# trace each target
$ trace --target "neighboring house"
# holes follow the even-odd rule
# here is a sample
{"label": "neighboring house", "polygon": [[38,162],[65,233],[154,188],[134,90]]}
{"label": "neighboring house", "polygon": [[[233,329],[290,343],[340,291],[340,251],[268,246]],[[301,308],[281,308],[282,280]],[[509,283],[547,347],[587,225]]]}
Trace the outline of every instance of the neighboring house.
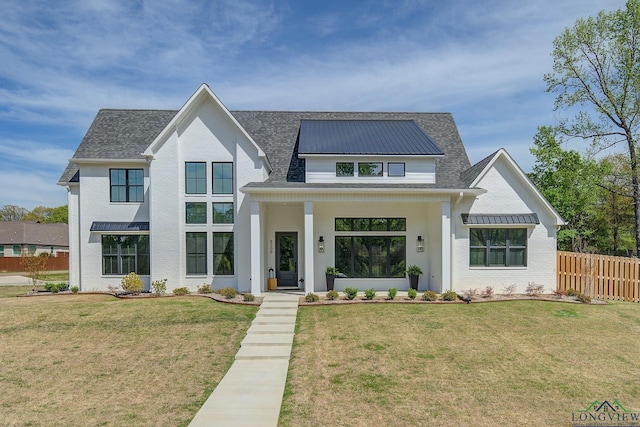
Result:
{"label": "neighboring house", "polygon": [[205,283],[259,294],[267,290],[267,278],[274,273],[281,288],[301,288],[306,292],[325,291],[324,268],[335,265],[347,277],[336,280],[336,290],[347,288],[408,289],[405,268],[412,263],[421,266],[420,289],[444,290],[492,287],[497,291],[512,283],[522,292],[530,281],[555,288],[556,230],[564,222],[508,154],[502,148],[472,167],[450,113],[312,112],[228,111],[206,84],[201,86],[178,111],[152,110],[100,110],[58,183],[68,188],[70,239],[70,282],[82,289],[106,289],[132,270],[143,276],[147,290],[151,281],[168,278],[168,288],[186,286],[192,290]]}
{"label": "neighboring house", "polygon": [[35,221],[2,221],[0,224],[0,257],[19,257],[24,253],[38,255],[41,253],[47,253],[53,256],[68,256],[69,248],[69,229],[67,224],[61,223],[42,223]]}

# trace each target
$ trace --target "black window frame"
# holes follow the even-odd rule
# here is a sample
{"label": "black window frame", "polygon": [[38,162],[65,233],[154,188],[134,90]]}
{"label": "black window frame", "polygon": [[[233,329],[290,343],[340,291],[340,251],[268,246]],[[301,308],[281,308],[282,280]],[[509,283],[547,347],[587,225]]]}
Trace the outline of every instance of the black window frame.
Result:
{"label": "black window frame", "polygon": [[[189,162],[185,162],[185,194],[207,194],[207,170],[206,162]],[[200,167],[194,171],[196,175],[192,176],[190,174],[190,170],[189,165],[194,165]],[[200,176],[200,172],[204,172],[204,176]],[[201,171],[200,168],[204,168]]]}
{"label": "black window frame", "polygon": [[[519,268],[527,267],[528,255],[528,230],[525,228],[492,228],[472,227],[469,233],[469,266],[480,268],[508,268],[512,267]],[[524,244],[513,244],[512,241],[516,239],[515,233],[519,233],[524,235]],[[512,252],[515,256],[516,251],[521,252],[522,263],[512,263]],[[504,262],[496,263],[495,259],[503,253]],[[474,237],[474,232],[479,232],[483,234],[482,238]],[[504,240],[495,234],[500,232],[504,232]],[[476,262],[481,259],[476,255],[480,255],[483,259],[483,262]],[[475,239],[479,243],[473,244]]]}
{"label": "black window frame", "polygon": [[[390,177],[405,177],[406,175],[406,163],[404,162],[388,162],[387,167],[387,176]],[[402,165],[402,174],[392,174],[392,165]]]}
{"label": "black window frame", "polygon": [[[212,162],[212,194],[225,195],[234,194],[234,166],[233,162]],[[217,165],[223,168],[222,173],[222,177],[216,178]],[[216,183],[222,181],[222,191],[216,191]],[[227,176],[226,172],[224,169],[225,165],[230,165],[230,176]],[[229,191],[226,187],[230,187]]]}
{"label": "black window frame", "polygon": [[[401,278],[405,277],[407,253],[406,235],[355,235],[336,235],[335,240],[335,265],[341,273],[353,278]],[[386,260],[382,268],[380,263],[376,261],[384,251],[383,260]],[[400,255],[400,262],[392,262],[393,258]],[[393,245],[401,240],[399,247]],[[375,274],[381,271],[385,274]]]}
{"label": "black window frame", "polygon": [[[366,178],[372,177],[372,178],[385,176],[384,175],[384,163],[382,162],[358,162],[358,177],[368,177]],[[363,165],[379,165],[380,169],[380,170],[378,174],[363,174],[361,171],[361,166],[365,166]]]}
{"label": "black window frame", "polygon": [[[185,224],[207,224],[207,202],[185,202]],[[194,207],[203,208],[203,212],[196,212],[191,210],[190,208],[196,208]]]}
{"label": "black window frame", "polygon": [[[208,265],[207,258],[208,254],[207,245],[207,232],[187,232],[185,235],[185,267],[186,275],[193,276],[200,276],[208,274]],[[190,238],[195,239],[192,245],[190,243]],[[192,250],[193,247],[196,250]]]}
{"label": "black window frame", "polygon": [[[124,168],[109,168],[110,190],[110,202],[115,203],[144,203],[144,169],[138,168],[132,168],[128,169]],[[117,197],[118,200],[114,200],[114,189],[121,190],[124,190],[124,201]],[[122,182],[118,179],[116,183],[114,183],[114,172],[124,172],[124,182]],[[131,183],[134,179],[138,178],[138,173],[140,174],[141,182]],[[121,195],[119,190],[116,194]],[[138,197],[132,197],[132,195],[136,195]]]}
{"label": "black window frame", "polygon": [[[235,219],[234,202],[212,202],[212,224],[233,224]],[[216,214],[220,212],[216,210],[216,207],[222,205],[230,205],[227,210],[218,215]],[[226,220],[221,221],[218,219],[225,218],[230,219]],[[230,218],[226,214],[230,212]]]}
{"label": "black window frame", "polygon": [[[133,272],[139,275],[150,275],[150,252],[149,235],[112,235],[102,234],[101,241],[102,276],[119,276],[128,274]],[[114,252],[105,253],[105,240],[110,238],[115,245],[110,245],[109,248],[115,248]],[[126,265],[130,266],[132,260],[134,268],[125,268]],[[132,248],[134,252],[126,252]],[[107,259],[111,260],[107,265]],[[107,269],[108,264],[112,267]],[[129,245],[132,243],[133,247]]]}
{"label": "black window frame", "polygon": [[[336,177],[354,177],[355,171],[355,167],[354,162],[336,162]],[[342,168],[347,167],[347,171],[349,168],[350,165],[350,173],[343,173],[342,174],[343,170]]]}
{"label": "black window frame", "polygon": [[[234,250],[235,252],[234,236],[233,232],[212,232],[213,244],[213,275],[233,276],[235,273]],[[226,239],[226,244],[224,244],[222,248],[219,244],[219,239]],[[228,261],[228,264],[222,263],[223,260]]]}

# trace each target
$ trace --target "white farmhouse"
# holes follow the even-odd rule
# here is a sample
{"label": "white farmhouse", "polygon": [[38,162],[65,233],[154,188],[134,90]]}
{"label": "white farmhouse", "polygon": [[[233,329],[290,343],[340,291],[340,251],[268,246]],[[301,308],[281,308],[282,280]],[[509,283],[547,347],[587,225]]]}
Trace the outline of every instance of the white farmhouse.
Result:
{"label": "white farmhouse", "polygon": [[185,286],[193,290],[205,283],[217,288],[229,286],[258,295],[266,291],[269,275],[276,277],[278,288],[298,288],[306,292],[326,291],[325,268],[333,265],[345,276],[336,280],[336,291],[349,286],[365,289],[409,288],[405,269],[411,264],[422,268],[418,289],[441,291],[493,286],[497,290],[514,283],[520,292],[531,282],[555,288],[556,231],[563,221],[509,155],[502,148],[472,167],[450,113],[318,112],[228,111],[207,85],[202,85],[178,111],[154,110],[100,110],[58,183],[68,188],[69,215],[70,283],[84,290],[103,289],[118,284],[122,276],[132,271],[142,275],[147,290],[152,280],[168,279],[168,289]]}

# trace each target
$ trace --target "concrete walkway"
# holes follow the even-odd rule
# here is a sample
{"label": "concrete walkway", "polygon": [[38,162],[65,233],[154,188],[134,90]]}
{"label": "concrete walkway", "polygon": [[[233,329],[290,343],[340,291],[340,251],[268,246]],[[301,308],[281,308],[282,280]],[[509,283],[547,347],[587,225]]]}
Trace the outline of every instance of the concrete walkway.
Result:
{"label": "concrete walkway", "polygon": [[190,427],[218,426],[223,427],[239,426],[268,427],[277,426],[288,369],[292,345],[299,298],[301,294],[291,293],[267,293],[248,331],[235,358],[234,363],[191,422]]}

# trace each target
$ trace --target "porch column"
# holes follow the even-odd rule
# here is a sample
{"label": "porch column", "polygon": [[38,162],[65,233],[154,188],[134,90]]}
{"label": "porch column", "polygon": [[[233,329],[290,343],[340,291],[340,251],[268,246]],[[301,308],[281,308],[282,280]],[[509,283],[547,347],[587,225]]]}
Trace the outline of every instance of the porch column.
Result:
{"label": "porch column", "polygon": [[250,249],[251,259],[251,293],[256,296],[260,295],[263,287],[262,250],[262,236],[260,210],[260,202],[255,201],[251,201],[250,229],[251,243]]}
{"label": "porch column", "polygon": [[452,244],[451,239],[452,239],[451,232],[451,210],[450,201],[448,200],[441,203],[441,217],[442,261],[442,281],[441,285],[442,287],[441,291],[443,292],[451,289],[452,284],[451,279],[452,264],[451,257]]}
{"label": "porch column", "polygon": [[305,293],[314,292],[314,252],[315,242],[313,226],[313,201],[304,201],[304,248],[305,270],[304,285]]}

